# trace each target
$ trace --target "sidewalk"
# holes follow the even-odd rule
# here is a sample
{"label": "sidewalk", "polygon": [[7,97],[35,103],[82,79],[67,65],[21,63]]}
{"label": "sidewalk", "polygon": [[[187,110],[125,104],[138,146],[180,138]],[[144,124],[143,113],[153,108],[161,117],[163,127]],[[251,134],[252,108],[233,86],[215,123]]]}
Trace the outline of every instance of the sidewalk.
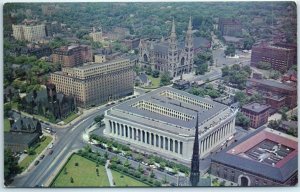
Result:
{"label": "sidewalk", "polygon": [[50,185],[58,173],[66,163],[70,156],[74,153],[78,151],[78,149],[77,149],[70,151],[61,162],[59,165],[54,171],[45,183],[44,186],[45,187],[50,187]]}
{"label": "sidewalk", "polygon": [[109,181],[111,187],[115,186],[113,181],[113,177],[111,171],[108,167],[109,163],[109,160],[107,160],[105,166],[106,171]]}
{"label": "sidewalk", "polygon": [[[28,172],[29,171],[31,171],[34,166],[35,161],[39,159],[41,155],[45,154],[45,153],[49,147],[53,142],[53,136],[51,141],[43,150],[32,162],[22,173],[18,174],[20,176]],[[25,159],[27,157],[26,155]]]}

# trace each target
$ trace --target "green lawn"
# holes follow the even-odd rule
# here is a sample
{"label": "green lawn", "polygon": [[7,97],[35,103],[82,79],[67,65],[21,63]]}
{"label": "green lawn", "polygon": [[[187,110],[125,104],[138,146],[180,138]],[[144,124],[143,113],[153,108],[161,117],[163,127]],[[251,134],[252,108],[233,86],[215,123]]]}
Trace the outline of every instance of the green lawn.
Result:
{"label": "green lawn", "polygon": [[4,132],[9,132],[10,130],[10,123],[8,119],[9,118],[4,118]]}
{"label": "green lawn", "polygon": [[63,120],[65,124],[67,124],[79,116],[77,113],[71,113],[67,118]]}
{"label": "green lawn", "polygon": [[[105,167],[101,165],[100,164],[98,168],[99,172],[99,176],[97,176],[96,171],[96,163],[80,156],[75,154],[74,154],[67,163],[66,163],[61,171],[52,184],[51,187],[105,187],[110,186],[108,178],[106,174]],[[74,182],[72,184],[71,182],[71,178],[72,176]],[[76,161],[80,165],[76,166],[75,165]],[[65,167],[67,171],[66,175],[64,171]]]}
{"label": "green lawn", "polygon": [[24,171],[30,164],[31,163],[35,160],[35,159],[47,146],[52,140],[53,139],[49,136],[44,136],[46,139],[41,142],[39,146],[35,148],[35,155],[29,155],[24,159],[20,162],[20,167],[22,167]]}
{"label": "green lawn", "polygon": [[150,186],[146,184],[132,178],[116,171],[112,170],[110,171],[112,171],[113,179],[115,183],[116,186],[120,187],[129,186],[127,187],[140,186]]}
{"label": "green lawn", "polygon": [[43,121],[49,122],[51,121],[47,118],[43,116],[34,114],[33,116],[38,119],[39,119]]}
{"label": "green lawn", "polygon": [[152,82],[151,86],[145,87],[146,88],[152,88],[152,89],[160,87],[160,77],[156,78],[154,78],[150,75],[147,75],[147,76],[151,81]]}

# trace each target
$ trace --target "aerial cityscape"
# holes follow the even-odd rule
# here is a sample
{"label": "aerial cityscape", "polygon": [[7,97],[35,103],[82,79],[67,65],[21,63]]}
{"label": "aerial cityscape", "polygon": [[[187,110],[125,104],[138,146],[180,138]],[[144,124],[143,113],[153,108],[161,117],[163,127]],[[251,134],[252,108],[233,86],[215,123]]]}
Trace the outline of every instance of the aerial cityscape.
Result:
{"label": "aerial cityscape", "polygon": [[3,74],[4,182],[4,186],[8,188],[126,187],[257,187],[294,186],[298,184],[297,36],[297,8],[295,2],[253,2],[163,2],[27,3],[6,3],[3,7]]}

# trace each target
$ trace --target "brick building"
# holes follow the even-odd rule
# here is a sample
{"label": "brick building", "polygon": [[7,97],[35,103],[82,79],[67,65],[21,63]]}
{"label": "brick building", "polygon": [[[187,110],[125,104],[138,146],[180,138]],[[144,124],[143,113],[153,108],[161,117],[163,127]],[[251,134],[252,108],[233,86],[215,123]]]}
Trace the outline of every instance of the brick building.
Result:
{"label": "brick building", "polygon": [[255,128],[257,128],[267,123],[268,121],[270,105],[265,105],[257,103],[251,103],[243,106],[242,105],[241,112],[250,119],[250,127]]}
{"label": "brick building", "polygon": [[59,63],[63,66],[61,67],[73,67],[81,65],[86,62],[92,61],[93,60],[91,48],[89,46],[83,45],[73,45],[71,46],[66,46],[53,50],[52,59],[53,62],[55,63]]}
{"label": "brick building", "polygon": [[99,104],[111,100],[120,98],[129,95],[133,94],[134,84],[134,75],[133,66],[132,62],[128,59],[123,58],[123,59],[114,60],[106,62],[100,63],[88,63],[84,66],[69,68],[63,68],[62,71],[53,73],[51,75],[51,82],[55,84],[58,92],[61,92],[67,95],[73,95],[75,98],[77,106],[83,107],[87,107]]}
{"label": "brick building", "polygon": [[267,105],[268,104],[272,106],[270,107],[277,110],[284,106],[286,106],[290,108],[293,108],[297,106],[297,88],[289,85],[272,80],[250,78],[247,82],[247,86],[246,91],[248,95],[253,95],[251,94],[257,93],[261,94],[265,100]]}
{"label": "brick building", "polygon": [[296,50],[293,48],[282,47],[273,45],[268,45],[264,43],[261,44],[256,46],[253,46],[252,48],[251,61],[250,65],[256,67],[259,62],[267,62],[271,64],[273,70],[274,69],[283,72],[288,70],[292,65],[296,64],[297,60],[296,59]]}
{"label": "brick building", "polygon": [[241,22],[235,19],[225,18],[220,18],[219,21],[218,28],[221,33],[222,36],[229,36],[240,37],[242,34],[242,27]]}
{"label": "brick building", "polygon": [[132,39],[126,39],[122,40],[122,44],[128,48],[129,49],[133,49],[138,48],[140,40],[139,38],[136,38]]}
{"label": "brick building", "polygon": [[298,182],[298,143],[297,138],[288,135],[268,128],[262,127],[244,137],[239,141],[233,144],[228,148],[212,156],[211,165],[211,174],[217,177],[225,179],[237,184],[240,186],[295,186]]}

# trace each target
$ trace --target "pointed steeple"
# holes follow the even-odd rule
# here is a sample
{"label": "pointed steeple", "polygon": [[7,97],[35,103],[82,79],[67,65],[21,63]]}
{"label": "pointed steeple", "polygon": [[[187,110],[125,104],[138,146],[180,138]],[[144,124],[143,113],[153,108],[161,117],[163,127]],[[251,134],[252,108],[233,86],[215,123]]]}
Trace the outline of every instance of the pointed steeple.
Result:
{"label": "pointed steeple", "polygon": [[192,19],[190,15],[190,17],[188,26],[188,30],[192,30]]}
{"label": "pointed steeple", "polygon": [[175,21],[173,17],[172,27],[171,32],[171,37],[176,37],[175,25]]}
{"label": "pointed steeple", "polygon": [[139,47],[142,47],[142,42],[140,38]]}
{"label": "pointed steeple", "polygon": [[195,137],[194,141],[193,152],[191,166],[190,182],[192,186],[197,186],[199,182],[200,175],[199,166],[199,144],[198,133],[199,135],[198,128],[198,112],[197,114],[197,118],[195,128]]}

